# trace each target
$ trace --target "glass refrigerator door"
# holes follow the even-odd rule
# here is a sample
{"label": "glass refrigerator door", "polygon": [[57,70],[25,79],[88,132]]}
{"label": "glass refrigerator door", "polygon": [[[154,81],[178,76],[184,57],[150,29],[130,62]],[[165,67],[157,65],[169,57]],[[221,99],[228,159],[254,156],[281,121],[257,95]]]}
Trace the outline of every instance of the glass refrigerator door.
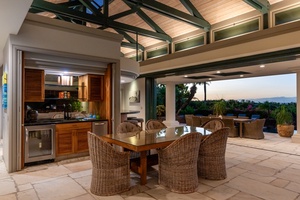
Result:
{"label": "glass refrigerator door", "polygon": [[53,134],[51,129],[47,129],[49,130],[37,130],[29,131],[28,134],[28,153],[29,158],[37,157],[38,156],[51,155],[52,153],[52,134]]}

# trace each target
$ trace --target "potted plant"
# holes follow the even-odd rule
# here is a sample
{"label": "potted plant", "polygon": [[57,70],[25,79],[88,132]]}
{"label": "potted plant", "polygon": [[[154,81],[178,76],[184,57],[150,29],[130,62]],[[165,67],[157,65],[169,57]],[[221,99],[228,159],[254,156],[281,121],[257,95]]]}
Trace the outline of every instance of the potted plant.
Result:
{"label": "potted plant", "polygon": [[226,109],[226,102],[224,100],[220,100],[220,101],[215,102],[213,106],[213,113],[217,116],[221,116],[225,113]]}
{"label": "potted plant", "polygon": [[276,116],[277,130],[278,134],[283,137],[290,137],[293,135],[294,131],[293,118],[292,113],[291,113],[287,110],[286,106],[281,106],[277,112],[276,111]]}
{"label": "potted plant", "polygon": [[72,98],[71,100],[72,110],[75,111],[80,112],[81,110],[81,103],[78,99]]}

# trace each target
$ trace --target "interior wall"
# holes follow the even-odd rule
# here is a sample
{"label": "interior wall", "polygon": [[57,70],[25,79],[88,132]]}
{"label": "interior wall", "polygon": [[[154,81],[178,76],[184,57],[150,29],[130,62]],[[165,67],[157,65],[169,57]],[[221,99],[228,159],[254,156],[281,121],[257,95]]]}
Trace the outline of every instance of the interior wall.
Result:
{"label": "interior wall", "polygon": [[[120,59],[120,48],[121,42],[123,37],[119,35],[115,34],[110,34],[111,38],[107,36],[107,33],[103,33],[104,31],[99,30],[95,32],[95,30],[87,27],[83,28],[79,25],[67,23],[68,22],[63,23],[57,20],[49,19],[43,19],[46,17],[38,17],[29,15],[31,17],[27,17],[22,26],[20,30],[18,35],[12,35],[11,37],[14,42],[20,45],[26,46],[34,48],[44,49],[51,50],[57,52],[65,52],[77,54],[82,55],[86,55],[93,56],[107,60],[108,58],[113,59]],[[90,33],[87,31],[91,31]]]}
{"label": "interior wall", "polygon": [[[130,114],[127,116],[132,117],[136,117],[145,119],[145,78],[139,78],[130,83],[124,84],[122,84],[122,89],[123,87],[121,94],[123,95],[121,99],[122,99],[122,110],[127,110],[140,111],[140,113],[134,114]],[[135,91],[139,91],[140,93],[140,102],[138,103],[129,102],[129,98],[131,93]]]}
{"label": "interior wall", "polygon": [[[9,144],[11,136],[9,129],[9,114],[8,114],[11,110],[11,106],[10,102],[12,102],[11,95],[10,84],[8,83],[8,88],[7,93],[8,91],[7,98],[7,109],[3,109],[2,104],[1,105],[1,134],[3,138],[3,159],[5,163],[5,165],[7,169],[11,168],[10,155],[10,149],[9,151],[10,146]],[[7,42],[4,48],[3,55],[4,57],[3,62],[2,73],[0,74],[6,73],[8,78],[8,82],[10,80],[10,73],[9,66],[11,66],[11,60],[12,55],[10,53],[11,46],[10,41],[7,41]],[[2,90],[2,79],[1,77],[1,92]],[[2,95],[1,96],[1,100],[3,100]]]}

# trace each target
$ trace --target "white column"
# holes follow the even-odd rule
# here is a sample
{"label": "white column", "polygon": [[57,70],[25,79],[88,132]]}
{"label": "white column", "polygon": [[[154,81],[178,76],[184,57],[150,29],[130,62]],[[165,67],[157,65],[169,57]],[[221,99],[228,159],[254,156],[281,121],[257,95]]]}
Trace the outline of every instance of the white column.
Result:
{"label": "white column", "polygon": [[171,127],[178,126],[180,122],[176,121],[176,98],[175,87],[175,83],[171,82],[167,82],[169,83],[166,83],[166,98],[165,96],[166,102],[166,120],[162,122],[168,127]]}
{"label": "white column", "polygon": [[292,137],[292,142],[295,143],[300,143],[300,108],[299,104],[300,106],[300,97],[299,99],[300,95],[300,71],[296,71],[296,84],[297,88],[296,86],[297,104],[296,108],[297,110],[296,114],[297,118],[296,120],[297,124],[297,133],[299,133],[299,134],[294,134]]}

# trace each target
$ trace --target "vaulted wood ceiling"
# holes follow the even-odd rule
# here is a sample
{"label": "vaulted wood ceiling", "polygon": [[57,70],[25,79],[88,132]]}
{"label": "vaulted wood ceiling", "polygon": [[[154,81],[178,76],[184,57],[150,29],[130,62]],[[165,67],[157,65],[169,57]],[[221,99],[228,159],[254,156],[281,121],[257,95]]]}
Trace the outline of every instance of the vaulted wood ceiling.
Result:
{"label": "vaulted wood ceiling", "polygon": [[137,47],[143,50],[148,47],[162,43],[168,43],[172,42],[174,38],[196,31],[203,32],[209,31],[211,26],[226,20],[257,10],[262,13],[267,12],[270,6],[283,0],[186,0],[98,0],[34,0],[31,7],[30,12],[61,20],[69,21],[69,22],[100,29],[111,32],[123,34],[124,38],[121,49],[122,54],[127,54],[135,51]]}

